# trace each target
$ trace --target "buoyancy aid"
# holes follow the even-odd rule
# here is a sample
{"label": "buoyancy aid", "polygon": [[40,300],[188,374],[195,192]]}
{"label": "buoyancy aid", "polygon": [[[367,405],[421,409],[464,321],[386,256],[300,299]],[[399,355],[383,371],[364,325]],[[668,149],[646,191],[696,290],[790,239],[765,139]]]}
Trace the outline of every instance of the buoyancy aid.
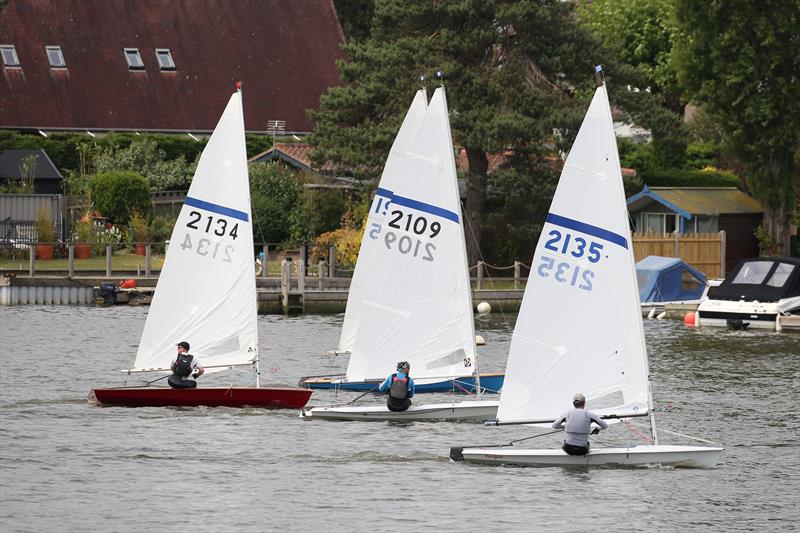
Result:
{"label": "buoyancy aid", "polygon": [[402,378],[398,378],[397,374],[394,374],[389,392],[389,397],[399,400],[403,400],[407,398],[408,394],[408,377]]}
{"label": "buoyancy aid", "polygon": [[188,353],[179,353],[175,361],[172,366],[172,370],[175,375],[182,377],[188,377],[192,372],[192,364],[193,356]]}

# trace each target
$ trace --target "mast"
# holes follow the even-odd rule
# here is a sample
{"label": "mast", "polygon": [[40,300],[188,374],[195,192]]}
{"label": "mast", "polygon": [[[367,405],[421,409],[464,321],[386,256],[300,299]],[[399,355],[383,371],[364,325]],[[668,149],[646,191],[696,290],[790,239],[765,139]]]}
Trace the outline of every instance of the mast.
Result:
{"label": "mast", "polygon": [[[642,351],[642,355],[644,359],[645,373],[647,381],[648,417],[653,444],[657,445],[658,441],[654,411],[654,407],[651,382],[650,378],[646,342],[644,335],[641,313],[638,304],[638,281],[634,275],[634,292],[636,300],[636,315]],[[610,133],[614,142],[615,149],[614,152],[616,168],[620,168],[619,156],[616,144],[616,137],[613,128],[613,120],[611,116],[611,110],[604,78],[603,65],[595,65],[595,74],[597,86],[604,88],[609,116]],[[635,272],[635,265],[632,247],[628,247],[628,258],[632,271]],[[620,192],[623,198],[623,205],[626,205],[624,194],[624,189],[620,179]],[[632,243],[632,239],[630,230],[627,231],[628,242]],[[624,215],[627,222],[629,216],[626,207]],[[633,298],[632,294],[629,299]]]}
{"label": "mast", "polygon": [[[466,246],[465,219],[463,211],[460,212],[461,222],[461,246],[464,269],[467,279],[467,297],[469,309],[472,310],[472,302],[471,283],[469,277],[469,266],[466,251]],[[471,313],[472,319],[470,324],[471,338],[473,349],[472,361],[473,365],[473,374],[475,382],[476,396],[480,397],[482,393],[480,381],[479,360],[477,346],[475,342],[474,315]],[[450,142],[450,151],[452,167],[455,171],[455,157],[449,118],[449,105],[447,105],[448,118],[447,116],[448,135]],[[443,78],[443,71],[439,70],[436,74],[439,79],[441,90],[446,94]],[[461,205],[457,179],[455,182],[456,196],[459,200],[457,205]]]}
{"label": "mast", "polygon": [[[253,365],[255,374],[255,382],[256,388],[260,388],[260,363],[259,348],[257,324],[258,310],[258,301],[256,297],[255,306],[256,304],[256,310],[254,315],[256,336],[255,353],[253,361]],[[246,132],[244,125],[244,115],[243,92],[243,82],[240,80],[235,83],[236,90],[239,94],[241,103],[241,117],[243,129],[243,136]],[[250,217],[252,221],[252,210],[249,205]],[[249,189],[249,171],[248,173],[248,191]],[[248,204],[250,204],[249,193],[248,194]],[[256,289],[254,281],[254,292]],[[266,257],[265,259],[265,269],[266,267]]]}

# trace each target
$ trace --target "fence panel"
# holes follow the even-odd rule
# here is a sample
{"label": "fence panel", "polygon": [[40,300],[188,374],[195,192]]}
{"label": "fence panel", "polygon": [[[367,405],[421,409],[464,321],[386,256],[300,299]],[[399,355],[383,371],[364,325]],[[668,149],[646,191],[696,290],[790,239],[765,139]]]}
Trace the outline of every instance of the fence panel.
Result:
{"label": "fence panel", "polygon": [[725,231],[715,233],[677,234],[658,235],[653,233],[643,234],[634,234],[633,243],[635,260],[639,261],[650,255],[655,255],[667,257],[677,257],[706,274],[707,278],[719,278],[724,277],[725,251]]}

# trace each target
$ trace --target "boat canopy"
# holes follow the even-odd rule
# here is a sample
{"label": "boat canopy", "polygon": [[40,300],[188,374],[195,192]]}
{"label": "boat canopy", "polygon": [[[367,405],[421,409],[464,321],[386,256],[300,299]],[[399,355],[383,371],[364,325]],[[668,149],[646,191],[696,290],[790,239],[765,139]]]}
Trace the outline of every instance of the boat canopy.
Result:
{"label": "boat canopy", "polygon": [[707,281],[705,274],[697,270],[678,258],[657,256],[649,256],[636,263],[636,269],[641,302],[658,302],[693,300],[702,298]]}
{"label": "boat canopy", "polygon": [[744,259],[735,268],[718,287],[711,287],[708,295],[710,299],[721,300],[741,300],[765,302],[776,302],[785,298],[800,296],[800,258],[781,257]]}

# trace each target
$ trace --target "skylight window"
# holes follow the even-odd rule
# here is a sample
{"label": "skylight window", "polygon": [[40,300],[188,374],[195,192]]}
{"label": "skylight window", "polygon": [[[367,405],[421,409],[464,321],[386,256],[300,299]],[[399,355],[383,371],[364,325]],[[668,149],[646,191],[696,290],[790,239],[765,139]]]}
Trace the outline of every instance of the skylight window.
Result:
{"label": "skylight window", "polygon": [[60,46],[46,46],[46,50],[47,54],[50,64],[51,68],[66,68],[65,59]]}
{"label": "skylight window", "polygon": [[144,70],[144,64],[138,49],[136,48],[125,48],[124,51],[125,57],[128,64],[129,70]]}
{"label": "skylight window", "polygon": [[16,52],[14,45],[0,45],[0,55],[2,55],[2,59],[5,67],[20,67],[19,59]]}
{"label": "skylight window", "polygon": [[175,64],[172,57],[169,49],[160,48],[162,49],[155,49],[156,56],[161,70],[175,70],[176,68]]}

